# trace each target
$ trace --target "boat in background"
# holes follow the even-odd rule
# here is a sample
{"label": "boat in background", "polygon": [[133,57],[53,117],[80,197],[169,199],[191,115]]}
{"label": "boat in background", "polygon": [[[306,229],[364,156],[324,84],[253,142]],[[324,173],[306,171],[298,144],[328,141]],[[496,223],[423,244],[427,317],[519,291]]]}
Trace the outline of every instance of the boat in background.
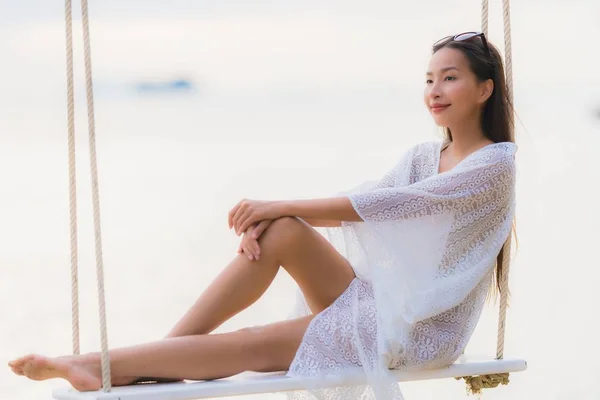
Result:
{"label": "boat in background", "polygon": [[170,80],[142,81],[135,84],[135,90],[139,93],[149,94],[154,93],[190,93],[195,91],[195,84],[190,79],[174,79]]}

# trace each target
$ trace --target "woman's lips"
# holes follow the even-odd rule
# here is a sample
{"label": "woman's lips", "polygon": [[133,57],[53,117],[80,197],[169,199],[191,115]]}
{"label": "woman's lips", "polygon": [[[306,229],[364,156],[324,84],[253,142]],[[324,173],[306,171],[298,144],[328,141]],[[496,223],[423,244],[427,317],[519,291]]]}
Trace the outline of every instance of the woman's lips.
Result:
{"label": "woman's lips", "polygon": [[432,106],[431,109],[432,112],[437,113],[441,112],[448,108],[451,105],[434,105],[436,106]]}

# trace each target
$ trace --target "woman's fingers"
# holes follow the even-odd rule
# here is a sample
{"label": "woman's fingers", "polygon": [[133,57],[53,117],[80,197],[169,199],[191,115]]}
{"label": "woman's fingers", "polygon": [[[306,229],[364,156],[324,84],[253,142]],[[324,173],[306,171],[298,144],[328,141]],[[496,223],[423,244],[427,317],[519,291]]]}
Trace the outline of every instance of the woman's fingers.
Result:
{"label": "woman's fingers", "polygon": [[243,245],[240,254],[242,253],[246,254],[251,261],[254,260],[258,260],[260,257],[260,248],[257,242],[253,240],[252,241]]}
{"label": "woman's fingers", "polygon": [[254,260],[254,256],[250,250],[249,250],[247,246],[244,247],[244,252],[247,256],[250,261]]}
{"label": "woman's fingers", "polygon": [[236,229],[239,234],[246,231],[246,229],[260,221],[261,218],[251,209],[247,209],[241,217],[237,222],[237,227]]}
{"label": "woman's fingers", "polygon": [[260,247],[257,241],[256,240],[252,240],[251,243],[251,245],[253,249],[253,254],[255,258],[256,259],[258,260],[260,256]]}
{"label": "woman's fingers", "polygon": [[235,205],[229,213],[228,218],[228,223],[230,230],[234,225],[234,217],[238,210],[242,204],[244,200],[242,200]]}
{"label": "woman's fingers", "polygon": [[235,229],[237,235],[237,229],[238,221],[244,211],[240,208],[242,207],[238,207],[237,206],[231,217],[230,227]]}
{"label": "woman's fingers", "polygon": [[271,220],[262,220],[253,231],[252,234],[252,239],[258,240],[258,239],[271,223]]}
{"label": "woman's fingers", "polygon": [[249,226],[247,230],[243,232],[243,236],[238,249],[238,254],[245,253],[251,261],[259,259],[261,251],[260,246],[257,240],[252,237],[254,233],[260,226],[261,230],[259,236],[270,223],[269,221],[262,221],[260,224],[254,225]]}
{"label": "woman's fingers", "polygon": [[236,213],[233,220],[233,225],[235,229],[236,234],[240,235],[246,231],[249,227],[253,225],[256,221],[253,215],[253,210],[248,207],[241,207]]}
{"label": "woman's fingers", "polygon": [[260,249],[257,243],[249,243],[245,245],[244,249],[244,253],[246,253],[250,260],[258,260],[260,257]]}
{"label": "woman's fingers", "polygon": [[245,214],[250,206],[250,201],[243,199],[230,211],[229,216],[229,225],[230,229],[234,227],[238,228],[238,223],[243,214]]}
{"label": "woman's fingers", "polygon": [[[237,215],[234,219],[234,229],[237,235],[239,235],[243,233],[251,224],[246,224],[247,219],[248,221],[249,212],[247,211],[243,212],[241,209],[239,212],[238,210],[239,218]],[[244,228],[242,227],[247,226]]]}
{"label": "woman's fingers", "polygon": [[263,220],[273,219],[272,214],[274,215],[278,212],[276,207],[269,202],[248,200],[244,199],[237,204],[229,213],[228,218],[229,228],[235,228],[235,231],[238,236],[245,232],[250,226]]}

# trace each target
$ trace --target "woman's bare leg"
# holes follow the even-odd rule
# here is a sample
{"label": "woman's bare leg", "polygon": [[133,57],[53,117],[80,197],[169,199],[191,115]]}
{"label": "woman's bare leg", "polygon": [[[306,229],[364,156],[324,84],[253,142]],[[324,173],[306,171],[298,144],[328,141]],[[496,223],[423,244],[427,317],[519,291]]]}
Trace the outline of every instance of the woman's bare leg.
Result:
{"label": "woman's bare leg", "polygon": [[[239,255],[224,269],[197,300],[193,306],[169,332],[166,338],[210,333],[224,322],[257,301],[271,284],[281,265],[299,285],[313,313],[318,313],[331,304],[347,287],[355,275],[347,260],[340,255],[327,240],[308,224],[296,218],[281,218],[272,223],[259,240],[261,255],[259,260],[250,261],[245,255]],[[146,376],[132,379],[132,382],[171,382],[174,380]]]}
{"label": "woman's bare leg", "polygon": [[[157,376],[175,379],[205,380],[227,377],[246,371],[257,371],[264,372],[288,370],[313,315],[296,319],[284,321],[260,327],[248,328],[229,333],[208,335],[197,335],[163,339],[159,341],[110,351],[112,382],[120,382],[134,376]],[[23,357],[8,364],[13,368],[20,368],[27,377],[36,380],[59,378],[66,379],[76,389],[81,391],[96,390],[102,387],[100,357],[98,353],[88,355],[51,358],[36,355]]]}
{"label": "woman's bare leg", "polygon": [[[169,334],[170,338],[197,335],[210,332],[229,318],[250,305],[259,298],[273,280],[280,266],[284,267],[301,288],[313,313],[317,313],[326,308],[346,289],[354,277],[354,272],[345,259],[316,231],[304,222],[294,218],[282,218],[273,222],[260,239],[261,255],[259,261],[251,261],[243,256],[236,257],[199,298],[195,304],[177,324]],[[41,367],[50,360],[54,363],[53,374],[59,370],[64,375],[68,365],[68,372],[72,373],[73,365],[89,363],[89,357],[65,357],[58,359],[48,359],[37,356],[30,356],[30,358],[24,357],[9,364],[16,374],[22,374],[24,365],[29,365],[29,376],[46,379],[49,377]],[[127,384],[142,376],[181,379],[183,375],[164,375],[159,363],[152,355],[146,354],[153,362],[137,364],[134,357],[125,360],[134,365],[135,374],[127,375],[129,370],[121,371],[118,376],[113,376],[113,380],[119,384]],[[188,363],[201,362],[187,353]],[[234,360],[233,370],[241,366]],[[189,340],[202,341],[206,339],[184,339],[186,344]],[[114,350],[118,361],[120,355],[119,350]],[[209,335],[216,338],[222,335]],[[116,363],[117,373],[120,364]]]}
{"label": "woman's bare leg", "polygon": [[209,333],[228,319],[248,307],[261,297],[276,276],[281,265],[299,285],[313,313],[317,313],[326,308],[343,293],[355,276],[349,264],[322,235],[303,221],[295,218],[286,217],[274,221],[259,239],[261,254],[259,260],[250,261],[245,255],[239,255],[226,267],[197,300],[193,306],[174,327],[166,337],[174,337]]}

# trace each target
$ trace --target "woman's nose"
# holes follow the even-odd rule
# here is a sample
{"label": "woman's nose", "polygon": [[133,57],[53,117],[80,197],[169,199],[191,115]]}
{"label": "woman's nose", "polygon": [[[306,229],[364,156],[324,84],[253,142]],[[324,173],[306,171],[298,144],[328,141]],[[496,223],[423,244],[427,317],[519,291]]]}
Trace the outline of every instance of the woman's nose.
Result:
{"label": "woman's nose", "polygon": [[428,98],[432,99],[439,98],[440,96],[440,91],[438,86],[436,85],[431,85],[428,92]]}

